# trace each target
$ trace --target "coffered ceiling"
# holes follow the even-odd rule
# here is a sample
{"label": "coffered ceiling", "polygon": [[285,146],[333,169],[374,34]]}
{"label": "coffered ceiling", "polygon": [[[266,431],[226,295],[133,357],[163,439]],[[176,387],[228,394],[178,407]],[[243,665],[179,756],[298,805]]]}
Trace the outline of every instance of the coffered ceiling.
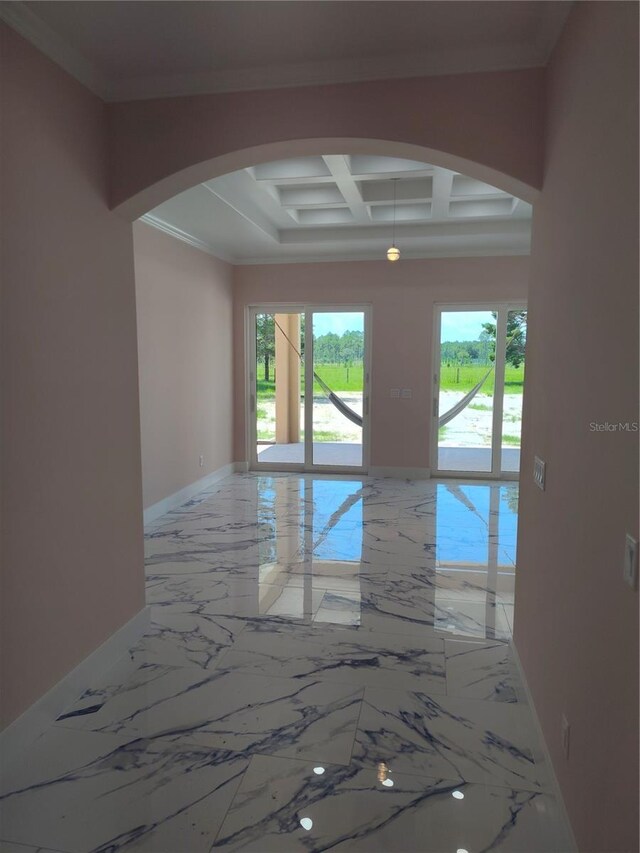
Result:
{"label": "coffered ceiling", "polygon": [[531,206],[500,190],[469,177],[425,163],[370,155],[332,155],[299,158],[267,163],[219,177],[190,189],[161,205],[143,217],[145,221],[189,243],[235,263],[384,258],[394,232],[394,189],[396,194],[395,217],[395,238],[403,258],[508,254],[524,254],[529,252]]}

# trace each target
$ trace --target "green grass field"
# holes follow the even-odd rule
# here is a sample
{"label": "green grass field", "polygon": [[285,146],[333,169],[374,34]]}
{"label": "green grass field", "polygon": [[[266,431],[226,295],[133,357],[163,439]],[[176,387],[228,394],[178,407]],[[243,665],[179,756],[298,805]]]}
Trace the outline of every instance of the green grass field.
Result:
{"label": "green grass field", "polygon": [[[486,373],[488,367],[481,365],[448,366],[443,363],[440,374],[441,390],[458,391],[465,393],[475,386]],[[505,370],[505,394],[521,394],[523,390],[524,376],[524,363],[517,369],[507,363]],[[493,394],[494,389],[494,372],[492,372],[482,387],[481,393]]]}
{"label": "green grass field", "polygon": [[[348,368],[340,365],[324,365],[316,365],[316,371],[329,386],[337,393],[348,391],[361,391],[363,387],[363,364],[355,365]],[[466,393],[484,376],[488,368],[480,365],[447,366],[441,365],[441,389]],[[505,393],[510,394],[521,394],[523,390],[524,374],[524,364],[517,368],[506,364],[505,373]],[[275,386],[272,369],[269,382],[264,381],[264,364],[259,364],[257,374],[257,399],[273,399],[275,395]],[[481,389],[483,393],[494,393],[494,373],[492,372]],[[314,395],[322,394],[322,389],[314,382]],[[304,393],[304,378],[301,376],[301,393]]]}
{"label": "green grass field", "polygon": [[[339,365],[323,365],[316,365],[316,372],[335,392],[354,391],[362,391],[363,385],[363,364],[346,367]],[[264,378],[264,364],[259,364],[257,370],[257,399],[273,399],[275,395],[275,383],[273,379],[273,370],[270,371],[270,381],[266,382]],[[318,383],[314,383],[314,395],[319,395],[323,393]],[[301,376],[301,393],[304,393],[304,377]]]}
{"label": "green grass field", "polygon": [[513,446],[520,447],[521,441],[520,436],[516,436],[504,434],[502,436],[502,445],[508,445]]}

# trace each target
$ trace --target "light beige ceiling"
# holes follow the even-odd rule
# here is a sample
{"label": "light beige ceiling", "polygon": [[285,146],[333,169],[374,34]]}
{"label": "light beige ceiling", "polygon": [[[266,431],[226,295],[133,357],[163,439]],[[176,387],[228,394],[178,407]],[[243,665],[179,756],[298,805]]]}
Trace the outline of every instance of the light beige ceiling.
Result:
{"label": "light beige ceiling", "polygon": [[69,71],[106,98],[114,100],[165,95],[407,76],[539,66],[545,64],[562,27],[571,3],[536,0],[452,2],[407,2],[403,0],[318,2],[312,0],[225,2],[145,2],[113,0],[106,2],[50,2],[1,2],[0,15]]}
{"label": "light beige ceiling", "polygon": [[[383,258],[394,236],[404,258],[514,254],[529,252],[531,206],[494,187],[446,169],[419,162],[371,155],[329,155],[320,157],[306,157],[267,163],[216,178],[172,198],[142,218],[151,225],[234,263],[240,263]],[[394,228],[394,190],[396,196]]]}

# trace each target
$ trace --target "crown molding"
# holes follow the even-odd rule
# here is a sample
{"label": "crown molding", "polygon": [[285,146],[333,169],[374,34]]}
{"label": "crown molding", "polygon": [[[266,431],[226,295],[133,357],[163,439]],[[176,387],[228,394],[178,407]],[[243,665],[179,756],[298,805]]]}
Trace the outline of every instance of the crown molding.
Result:
{"label": "crown molding", "polygon": [[[336,253],[327,255],[309,256],[290,258],[252,258],[240,259],[233,262],[234,266],[275,265],[328,263],[361,262],[365,261],[374,262],[388,263],[385,253],[371,251],[349,254]],[[496,257],[517,257],[530,255],[530,249],[522,247],[505,247],[501,249],[490,248],[483,250],[476,248],[454,250],[452,249],[409,251],[403,249],[399,263],[403,261],[455,258]]]}
{"label": "crown molding", "polygon": [[431,51],[427,53],[381,56],[355,59],[320,61],[251,68],[223,70],[209,72],[136,78],[114,82],[111,88],[111,101],[125,101],[242,91],[249,91],[371,81],[385,79],[398,79],[466,73],[503,71],[539,67],[545,64],[545,51],[531,45],[500,46],[487,46],[462,50]]}
{"label": "crown molding", "polygon": [[219,251],[207,243],[191,235],[155,216],[150,213],[141,216],[139,220],[161,231],[166,234],[175,238],[216,258],[231,264],[237,264],[240,262],[231,256]]}
{"label": "crown molding", "polygon": [[142,77],[119,80],[106,78],[95,64],[69,44],[20,0],[1,0],[0,5],[0,18],[81,83],[105,101],[124,101],[241,91],[261,90],[367,81],[522,69],[543,66],[548,61],[550,35],[564,18],[557,13],[547,22],[544,34],[535,45],[523,44],[497,46],[483,45],[471,49],[433,50],[426,53],[400,54],[353,59],[319,61],[197,73]]}
{"label": "crown molding", "polygon": [[[370,261],[385,260],[384,251],[378,247],[349,253],[347,244],[343,251],[308,256],[284,257],[262,257],[236,258],[220,251],[215,247],[191,235],[147,212],[139,220],[184,243],[235,266],[242,266],[284,264],[298,264],[328,262]],[[403,248],[401,260],[415,260],[435,258],[455,258],[501,256],[527,256],[531,253],[528,241],[526,246],[506,245],[501,248],[491,247],[480,249],[476,247],[466,248],[431,249],[425,248],[413,249]]]}
{"label": "crown molding", "polygon": [[[349,251],[350,234],[340,234],[340,239],[344,239],[345,245],[343,250],[333,250],[325,254],[319,254],[290,257],[257,257],[237,258],[221,251],[215,246],[199,239],[154,215],[148,212],[139,220],[184,243],[235,266],[278,264],[385,260],[385,247],[373,246],[368,249],[360,249],[354,252]],[[403,248],[401,258],[407,260],[455,257],[520,256],[530,254],[530,236],[520,227],[507,227],[504,237],[507,242],[500,249],[492,245],[483,250],[477,247],[443,248]],[[488,228],[482,229],[483,222],[465,223],[467,227],[464,233],[476,236],[477,227],[489,237],[495,233],[497,223],[491,223]],[[507,241],[524,237],[525,245],[509,245]],[[437,233],[432,231],[433,236],[452,236],[438,227]],[[282,245],[287,244],[294,250],[296,244],[284,240]],[[429,236],[421,232],[410,236]],[[400,234],[399,239],[407,235]]]}
{"label": "crown molding", "polygon": [[92,62],[70,45],[20,0],[1,0],[0,5],[0,19],[21,35],[35,47],[79,82],[103,100],[111,100],[111,90],[107,80]]}
{"label": "crown molding", "polygon": [[[396,236],[398,240],[460,237],[488,237],[503,236],[507,238],[529,237],[531,226],[529,219],[521,218],[516,219],[501,217],[469,217],[441,222],[425,221],[417,223],[404,223],[396,228]],[[319,243],[373,239],[387,240],[389,236],[389,223],[362,226],[354,225],[342,226],[327,226],[280,230],[280,244],[288,246],[294,246],[312,242]]]}

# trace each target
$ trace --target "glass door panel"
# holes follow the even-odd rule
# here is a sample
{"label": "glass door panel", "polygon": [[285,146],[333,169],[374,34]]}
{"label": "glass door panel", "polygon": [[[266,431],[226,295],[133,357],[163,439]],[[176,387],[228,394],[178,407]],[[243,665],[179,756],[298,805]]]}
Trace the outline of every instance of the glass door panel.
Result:
{"label": "glass door panel", "polygon": [[301,365],[304,355],[304,342],[303,333],[304,313],[256,313],[255,318],[255,406],[257,454],[257,463],[303,465],[305,460],[304,443],[304,371]]}
{"label": "glass door panel", "polygon": [[437,470],[444,471],[490,473],[492,469],[492,452],[495,370],[496,313],[488,310],[446,310],[441,312],[438,409]]}
{"label": "glass door panel", "polygon": [[525,350],[527,330],[527,311],[523,309],[507,311],[507,318],[505,356],[505,372],[502,427],[501,458],[501,472],[518,473],[520,468],[521,427],[525,365]]}
{"label": "glass door panel", "polygon": [[313,386],[310,422],[311,426],[311,461],[313,466],[342,467],[363,467],[363,403],[365,392],[365,311],[312,311],[311,316],[313,343]]}

